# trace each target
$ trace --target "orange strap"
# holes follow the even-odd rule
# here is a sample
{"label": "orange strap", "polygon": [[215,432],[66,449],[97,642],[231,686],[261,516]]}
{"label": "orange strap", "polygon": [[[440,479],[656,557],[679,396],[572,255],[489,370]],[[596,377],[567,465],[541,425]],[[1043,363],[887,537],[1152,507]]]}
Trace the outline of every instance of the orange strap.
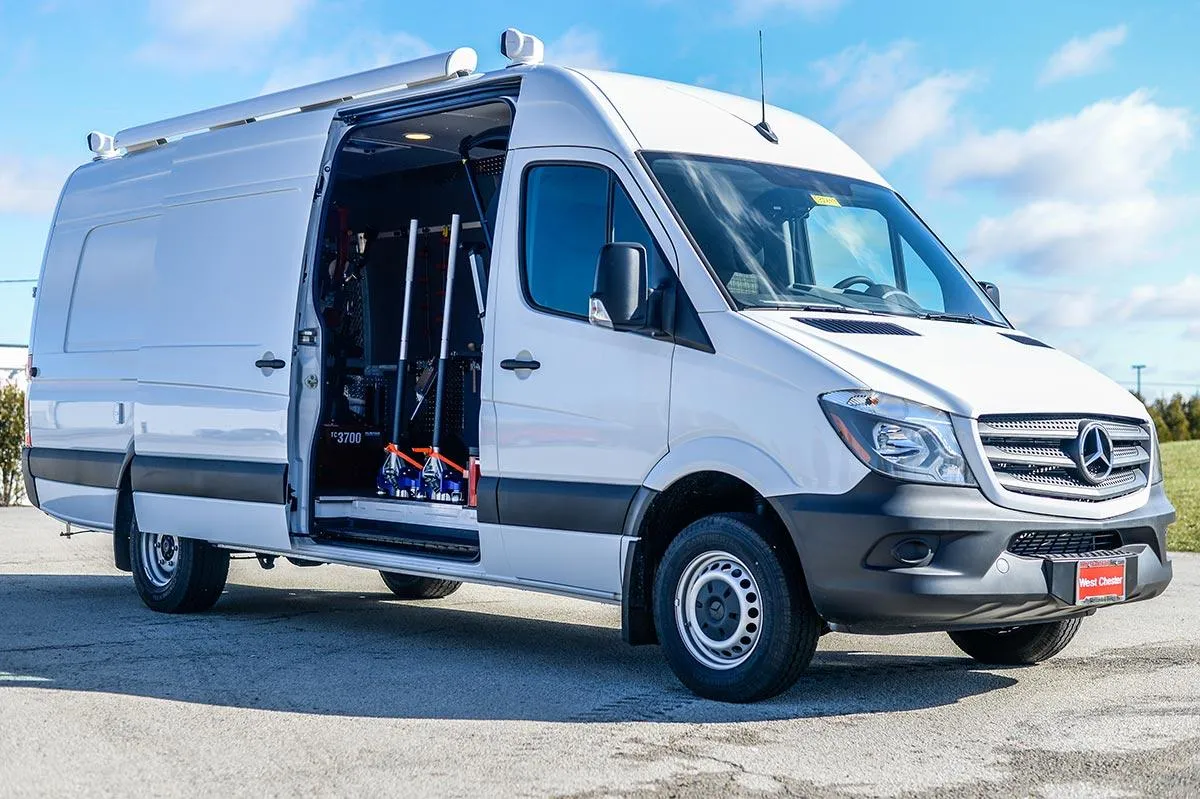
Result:
{"label": "orange strap", "polygon": [[466,475],[467,471],[443,455],[438,452],[433,451],[432,448],[414,448],[413,452],[420,454],[426,454],[441,461],[450,466],[462,474]]}
{"label": "orange strap", "polygon": [[385,451],[394,454],[415,468],[419,470],[423,469],[423,465],[400,450],[394,443],[391,443],[385,447]]}

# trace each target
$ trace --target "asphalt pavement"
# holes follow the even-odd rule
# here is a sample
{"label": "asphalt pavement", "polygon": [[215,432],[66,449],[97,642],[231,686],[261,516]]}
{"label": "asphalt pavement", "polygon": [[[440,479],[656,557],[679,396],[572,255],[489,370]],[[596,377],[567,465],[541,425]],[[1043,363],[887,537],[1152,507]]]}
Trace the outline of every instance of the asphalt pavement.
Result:
{"label": "asphalt pavement", "polygon": [[327,795],[570,796],[813,796],[1200,796],[1200,555],[1177,555],[1175,581],[1161,599],[1100,611],[1056,660],[1031,668],[984,668],[963,657],[944,634],[888,637],[825,636],[810,669],[787,695],[751,706],[722,705],[694,697],[678,684],[655,648],[623,645],[615,607],[497,588],[468,586],[446,599],[427,603],[395,601],[374,572],[331,566],[300,568],[285,563],[265,572],[253,560],[234,563],[226,593],[212,612],[191,616],[159,616],[140,604],[129,576],[112,569],[108,535],[59,536],[62,526],[30,508],[0,509],[0,795],[295,796]]}

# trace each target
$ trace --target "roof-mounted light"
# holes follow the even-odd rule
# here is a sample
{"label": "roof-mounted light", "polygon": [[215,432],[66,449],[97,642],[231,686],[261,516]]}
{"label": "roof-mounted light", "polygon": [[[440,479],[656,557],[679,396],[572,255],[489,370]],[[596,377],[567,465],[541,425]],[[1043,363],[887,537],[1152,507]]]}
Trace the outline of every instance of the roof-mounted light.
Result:
{"label": "roof-mounted light", "polygon": [[541,64],[544,59],[544,43],[535,36],[524,33],[514,28],[508,28],[501,35],[501,54],[511,61],[511,66]]}
{"label": "roof-mounted light", "polygon": [[89,150],[100,157],[108,157],[116,153],[116,149],[113,136],[96,131],[91,131],[87,137],[87,142]]}

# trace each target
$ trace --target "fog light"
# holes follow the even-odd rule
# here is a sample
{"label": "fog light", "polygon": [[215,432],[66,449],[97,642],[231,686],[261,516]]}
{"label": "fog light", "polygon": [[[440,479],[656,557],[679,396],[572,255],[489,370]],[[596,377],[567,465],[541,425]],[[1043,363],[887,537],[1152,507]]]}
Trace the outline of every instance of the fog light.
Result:
{"label": "fog light", "polygon": [[894,558],[898,561],[910,566],[925,566],[932,559],[933,551],[929,544],[925,541],[920,539],[905,539],[894,546],[891,551]]}

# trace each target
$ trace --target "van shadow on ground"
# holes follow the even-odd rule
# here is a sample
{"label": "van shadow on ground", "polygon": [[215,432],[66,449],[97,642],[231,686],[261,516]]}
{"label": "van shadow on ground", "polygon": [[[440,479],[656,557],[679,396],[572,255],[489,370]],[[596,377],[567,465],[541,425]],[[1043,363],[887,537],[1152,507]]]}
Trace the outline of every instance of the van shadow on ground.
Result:
{"label": "van shadow on ground", "polygon": [[213,611],[192,617],[155,614],[141,606],[128,577],[85,575],[2,575],[0,581],[0,691],[18,687],[107,692],[223,706],[347,716],[447,719],[499,719],[574,722],[724,722],[831,716],[937,707],[1013,685],[1016,679],[980,670],[966,659],[821,651],[794,689],[776,699],[749,706],[725,705],[695,698],[677,683],[655,647],[629,648],[611,628],[492,614],[485,603],[472,603],[473,610],[456,609],[444,603],[401,603],[380,589],[378,594],[231,586]]}

